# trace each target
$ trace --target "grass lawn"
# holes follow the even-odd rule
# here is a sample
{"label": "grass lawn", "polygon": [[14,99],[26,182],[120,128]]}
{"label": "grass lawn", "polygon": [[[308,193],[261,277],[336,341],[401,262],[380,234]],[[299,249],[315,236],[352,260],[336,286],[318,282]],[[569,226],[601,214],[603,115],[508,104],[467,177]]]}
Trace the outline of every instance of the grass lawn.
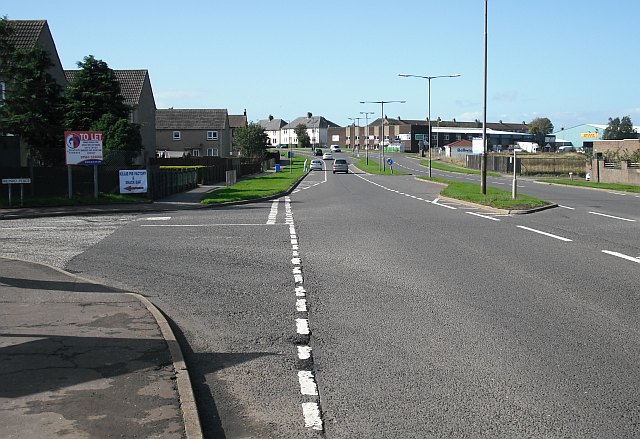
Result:
{"label": "grass lawn", "polygon": [[605,189],[610,190],[631,192],[636,193],[640,193],[640,186],[622,184],[612,183],[600,183],[591,181],[581,180],[548,179],[538,180],[539,182],[548,183],[568,185],[572,186],[587,187]]}
{"label": "grass lawn", "polygon": [[512,195],[510,191],[501,190],[487,186],[486,194],[481,194],[480,190],[480,186],[472,183],[460,182],[434,177],[430,178],[426,177],[417,177],[429,181],[435,181],[449,185],[441,191],[441,195],[452,198],[501,209],[510,210],[523,210],[546,206],[551,204],[550,202],[526,195],[518,195],[516,199],[512,199]]}
{"label": "grass lawn", "polygon": [[234,185],[219,189],[205,195],[201,201],[203,204],[212,204],[236,201],[255,199],[277,195],[284,192],[292,186],[303,174],[303,169],[304,157],[294,157],[292,169],[288,166],[287,161],[283,162],[282,171],[264,174],[255,177],[251,177],[239,181]]}
{"label": "grass lawn", "polygon": [[361,157],[357,159],[357,162],[353,164],[359,169],[370,174],[382,175],[407,175],[410,173],[394,170],[392,174],[389,165],[386,165],[386,170],[383,172],[378,162],[371,157],[370,155],[369,159],[369,163],[367,166],[367,159]]}
{"label": "grass lawn", "polygon": [[[109,194],[101,193],[96,200],[92,195],[74,196],[70,199],[66,197],[57,196],[51,197],[39,197],[29,198],[25,197],[23,207],[46,207],[69,206],[101,205],[110,204],[126,204],[147,203],[151,201],[146,198],[136,196],[120,194]],[[20,197],[13,194],[11,207],[20,207]],[[0,200],[0,207],[5,208],[9,207],[8,200],[4,198]]]}
{"label": "grass lawn", "polygon": [[[479,175],[480,171],[457,166],[439,161],[433,160],[432,159],[431,164],[432,169],[436,169],[451,172],[465,174],[470,174]],[[428,168],[429,164],[429,161],[424,159],[420,161],[420,165],[424,166]],[[487,176],[497,177],[501,175],[500,174],[493,172],[487,172]]]}

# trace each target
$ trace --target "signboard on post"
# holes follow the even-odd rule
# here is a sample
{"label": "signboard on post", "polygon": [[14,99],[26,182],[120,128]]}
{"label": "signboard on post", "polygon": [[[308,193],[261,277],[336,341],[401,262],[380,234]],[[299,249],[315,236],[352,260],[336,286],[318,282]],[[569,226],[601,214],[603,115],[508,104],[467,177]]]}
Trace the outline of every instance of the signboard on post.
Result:
{"label": "signboard on post", "polygon": [[147,174],[147,170],[119,170],[119,180],[120,192],[121,194],[144,193],[148,192]]}
{"label": "signboard on post", "polygon": [[65,141],[65,149],[66,165],[95,165],[103,163],[103,155],[102,132],[90,131],[65,131],[64,135]]}

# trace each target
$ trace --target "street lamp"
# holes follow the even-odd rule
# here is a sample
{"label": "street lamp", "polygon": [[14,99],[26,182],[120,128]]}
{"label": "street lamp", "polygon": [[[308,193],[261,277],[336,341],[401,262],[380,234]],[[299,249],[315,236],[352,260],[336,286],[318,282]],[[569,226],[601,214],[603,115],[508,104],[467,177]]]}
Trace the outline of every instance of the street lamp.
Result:
{"label": "street lamp", "polygon": [[390,101],[386,101],[380,100],[382,101],[360,101],[361,104],[372,103],[381,104],[381,125],[380,148],[380,166],[383,172],[386,170],[386,166],[384,162],[384,158],[383,154],[384,148],[384,103],[407,103],[403,99],[402,101],[394,100]]}
{"label": "street lamp", "polygon": [[370,114],[374,114],[374,112],[360,112],[360,114],[364,114],[365,116],[365,120],[366,126],[365,133],[366,137],[365,142],[366,162],[367,166],[369,164],[368,157],[369,159],[368,152],[369,129],[368,120],[368,115]]}
{"label": "street lamp", "polygon": [[486,129],[487,107],[487,7],[488,9],[487,0],[484,0],[484,63],[483,108],[483,151],[481,163],[481,194],[486,195],[487,163],[487,144]]}
{"label": "street lamp", "polygon": [[356,121],[357,125],[356,140],[358,141],[357,146],[358,152],[359,154],[359,146],[360,148],[359,139],[359,120],[363,118],[361,117],[356,117],[352,118],[347,118],[353,121]]}
{"label": "street lamp", "polygon": [[[426,79],[428,80],[428,128],[429,156],[429,177],[431,177],[432,168],[431,165],[432,158],[431,151],[432,150],[431,145],[432,138],[431,129],[431,106],[430,102],[431,100],[430,96],[431,92],[431,80],[437,78],[452,78],[461,76],[460,74],[446,75],[430,76],[426,76],[406,74],[398,74],[398,76],[405,77],[412,77]],[[421,150],[421,156],[424,157],[424,149]]]}

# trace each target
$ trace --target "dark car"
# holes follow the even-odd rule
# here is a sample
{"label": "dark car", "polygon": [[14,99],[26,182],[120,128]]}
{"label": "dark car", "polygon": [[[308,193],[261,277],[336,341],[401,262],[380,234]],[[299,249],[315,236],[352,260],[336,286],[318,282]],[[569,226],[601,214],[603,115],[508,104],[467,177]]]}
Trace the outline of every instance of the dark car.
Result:
{"label": "dark car", "polygon": [[322,156],[323,154],[322,150],[318,148],[316,148],[314,152],[314,155],[317,156]]}

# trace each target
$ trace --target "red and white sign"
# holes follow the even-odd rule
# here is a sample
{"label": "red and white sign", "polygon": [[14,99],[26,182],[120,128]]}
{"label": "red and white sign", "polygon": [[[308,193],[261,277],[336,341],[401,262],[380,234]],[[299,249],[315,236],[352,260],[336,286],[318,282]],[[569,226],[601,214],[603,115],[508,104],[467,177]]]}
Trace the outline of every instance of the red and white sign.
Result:
{"label": "red and white sign", "polygon": [[65,143],[65,156],[67,165],[83,165],[102,164],[103,158],[102,132],[90,131],[65,131],[64,135]]}

